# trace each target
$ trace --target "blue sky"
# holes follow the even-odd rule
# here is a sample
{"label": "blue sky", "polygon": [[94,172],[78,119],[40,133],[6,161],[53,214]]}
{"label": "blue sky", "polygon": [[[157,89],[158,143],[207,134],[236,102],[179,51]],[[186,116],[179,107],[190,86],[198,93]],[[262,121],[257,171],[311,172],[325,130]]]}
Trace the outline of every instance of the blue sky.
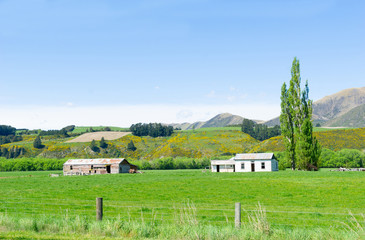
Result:
{"label": "blue sky", "polygon": [[344,89],[365,86],[365,2],[324,0],[318,1],[277,1],[259,0],[255,1],[161,0],[132,1],[54,0],[0,0],[0,107],[1,113],[0,124],[9,124],[16,127],[54,129],[70,124],[83,125],[104,125],[127,126],[136,122],[189,122],[208,119],[219,113],[228,112],[250,118],[268,120],[280,114],[280,88],[284,81],[289,82],[291,62],[295,56],[300,59],[303,83],[308,78],[311,99],[316,100]]}

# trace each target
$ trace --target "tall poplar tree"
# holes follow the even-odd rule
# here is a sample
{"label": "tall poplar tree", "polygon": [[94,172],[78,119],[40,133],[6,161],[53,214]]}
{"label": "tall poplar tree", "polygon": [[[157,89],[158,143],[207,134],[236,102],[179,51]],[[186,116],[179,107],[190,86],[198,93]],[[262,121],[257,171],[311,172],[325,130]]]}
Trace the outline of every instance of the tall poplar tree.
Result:
{"label": "tall poplar tree", "polygon": [[291,70],[291,78],[288,90],[285,82],[283,85],[281,91],[281,113],[280,118],[282,134],[285,140],[286,149],[287,155],[291,162],[291,167],[294,171],[298,164],[298,168],[304,170],[316,169],[321,149],[319,144],[315,137],[313,137],[313,127],[311,122],[312,112],[312,102],[309,98],[309,93],[308,80],[306,83],[304,90],[301,92],[301,82],[299,61],[294,57]]}
{"label": "tall poplar tree", "polygon": [[291,96],[288,91],[286,85],[285,81],[284,83],[281,90],[281,113],[280,117],[281,129],[281,133],[284,138],[287,156],[290,159],[291,165],[292,170],[295,170],[296,166],[295,155],[295,147],[294,126],[294,117],[292,114],[291,108],[291,104],[289,99]]}

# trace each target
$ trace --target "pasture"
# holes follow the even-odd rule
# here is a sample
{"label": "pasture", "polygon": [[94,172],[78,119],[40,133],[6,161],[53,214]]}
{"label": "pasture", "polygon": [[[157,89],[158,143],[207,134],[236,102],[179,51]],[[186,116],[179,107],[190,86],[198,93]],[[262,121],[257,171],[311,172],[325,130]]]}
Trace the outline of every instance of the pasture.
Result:
{"label": "pasture", "polygon": [[[49,177],[50,172],[0,172],[0,216],[6,216],[18,219],[36,219],[44,217],[51,218],[55,221],[66,218],[81,218],[87,221],[95,220],[95,197],[104,197],[104,221],[122,221],[151,222],[155,224],[174,225],[183,215],[186,222],[192,220],[196,222],[201,226],[215,226],[219,228],[232,227],[234,223],[234,202],[241,202],[242,208],[242,221],[244,226],[249,224],[248,216],[258,210],[258,202],[265,210],[265,218],[273,230],[304,231],[311,231],[316,228],[341,234],[348,231],[346,225],[351,226],[355,219],[364,225],[363,213],[365,212],[365,172],[332,172],[325,170],[317,172],[283,171],[267,173],[213,173],[200,170],[154,170],[139,174],[133,174]],[[6,221],[0,221],[0,228],[4,226]],[[52,173],[61,173],[54,170]]]}
{"label": "pasture", "polygon": [[98,131],[102,131],[107,127],[108,127],[112,130],[110,131],[129,131],[129,128],[125,128],[112,126],[76,126],[72,133],[84,133],[92,128],[94,130]]}

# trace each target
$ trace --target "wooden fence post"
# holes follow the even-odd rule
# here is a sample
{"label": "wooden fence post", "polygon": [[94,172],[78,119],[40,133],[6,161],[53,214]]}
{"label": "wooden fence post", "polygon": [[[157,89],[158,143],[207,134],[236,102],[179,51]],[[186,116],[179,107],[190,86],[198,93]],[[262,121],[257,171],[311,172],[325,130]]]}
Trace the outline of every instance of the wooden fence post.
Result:
{"label": "wooden fence post", "polygon": [[240,228],[241,224],[241,204],[240,202],[236,202],[235,205],[235,226],[236,228]]}
{"label": "wooden fence post", "polygon": [[101,221],[103,216],[103,198],[96,198],[96,220]]}

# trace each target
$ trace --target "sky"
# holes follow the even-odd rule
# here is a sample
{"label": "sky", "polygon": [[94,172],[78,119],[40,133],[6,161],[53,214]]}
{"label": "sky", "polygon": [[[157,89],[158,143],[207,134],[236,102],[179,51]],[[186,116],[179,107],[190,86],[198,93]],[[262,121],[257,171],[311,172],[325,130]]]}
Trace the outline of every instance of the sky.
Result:
{"label": "sky", "polygon": [[0,0],[0,124],[10,125],[19,128],[40,129],[58,129],[71,124],[79,126],[114,126],[127,127],[134,123],[141,122],[181,123],[207,120],[219,113],[227,112],[251,119],[268,120],[280,115],[280,90],[283,83],[289,82],[291,65],[295,56],[300,60],[302,84],[308,79],[310,92],[309,97],[315,101],[344,89],[365,86],[365,1],[343,0],[224,0],[138,0],[130,1],[106,0]]}

